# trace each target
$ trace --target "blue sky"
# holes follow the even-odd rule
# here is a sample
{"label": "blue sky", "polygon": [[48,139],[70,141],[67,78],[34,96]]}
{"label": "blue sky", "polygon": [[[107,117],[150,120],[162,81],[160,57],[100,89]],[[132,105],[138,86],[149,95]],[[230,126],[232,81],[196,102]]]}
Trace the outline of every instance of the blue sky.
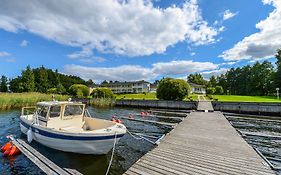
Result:
{"label": "blue sky", "polygon": [[150,81],[164,77],[184,78],[191,73],[202,73],[206,78],[223,73],[230,68],[252,63],[256,61],[269,60],[274,62],[274,55],[277,48],[281,48],[281,0],[229,0],[225,1],[219,0],[176,0],[172,1],[166,0],[151,1],[147,0],[132,0],[122,1],[106,0],[88,1],[62,0],[58,1],[52,0],[48,1],[32,0],[25,2],[13,0],[0,0],[0,73],[12,78],[20,74],[21,70],[27,66],[36,67],[43,65],[48,68],[57,69],[61,72],[67,74],[77,75],[85,79],[92,79],[97,82],[104,80],[113,80],[128,81],[144,79]]}

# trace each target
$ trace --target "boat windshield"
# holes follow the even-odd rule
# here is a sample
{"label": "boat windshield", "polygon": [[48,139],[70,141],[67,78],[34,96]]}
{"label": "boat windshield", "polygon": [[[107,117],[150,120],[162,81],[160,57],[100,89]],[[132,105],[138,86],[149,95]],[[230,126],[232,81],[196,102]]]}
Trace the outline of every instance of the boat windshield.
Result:
{"label": "boat windshield", "polygon": [[55,105],[57,106],[51,106],[50,109],[50,115],[49,113],[50,118],[57,117],[61,116],[60,115],[61,110],[61,106]]}
{"label": "boat windshield", "polygon": [[64,116],[73,116],[82,115],[83,111],[83,105],[66,105],[65,107]]}
{"label": "boat windshield", "polygon": [[46,118],[48,111],[49,107],[47,106],[37,106],[37,113],[38,115],[43,117]]}

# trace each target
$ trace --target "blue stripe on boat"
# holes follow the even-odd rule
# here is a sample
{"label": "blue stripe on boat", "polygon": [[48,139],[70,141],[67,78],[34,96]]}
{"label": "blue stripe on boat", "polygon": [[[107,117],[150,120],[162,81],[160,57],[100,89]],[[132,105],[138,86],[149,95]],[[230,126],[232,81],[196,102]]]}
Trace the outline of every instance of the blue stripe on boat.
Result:
{"label": "blue stripe on boat", "polygon": [[[23,121],[21,121],[21,123],[24,127],[28,128],[31,127],[33,132],[40,134],[40,135],[52,138],[60,139],[73,140],[103,140],[114,139],[115,137],[115,135],[105,136],[76,136],[66,135],[54,133],[48,132],[34,127],[29,125]],[[125,134],[121,134],[117,135],[117,138],[123,137],[122,136]]]}

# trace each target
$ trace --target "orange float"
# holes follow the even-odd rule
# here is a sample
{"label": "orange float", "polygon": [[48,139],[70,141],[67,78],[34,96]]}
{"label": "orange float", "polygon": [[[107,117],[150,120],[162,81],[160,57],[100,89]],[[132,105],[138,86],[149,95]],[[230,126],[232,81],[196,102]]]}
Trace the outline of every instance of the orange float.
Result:
{"label": "orange float", "polygon": [[1,148],[1,152],[5,152],[7,150],[11,149],[13,145],[12,142],[9,142],[7,143],[3,146]]}
{"label": "orange float", "polygon": [[12,146],[12,147],[9,152],[8,156],[13,156],[17,155],[21,153],[19,149],[15,146]]}

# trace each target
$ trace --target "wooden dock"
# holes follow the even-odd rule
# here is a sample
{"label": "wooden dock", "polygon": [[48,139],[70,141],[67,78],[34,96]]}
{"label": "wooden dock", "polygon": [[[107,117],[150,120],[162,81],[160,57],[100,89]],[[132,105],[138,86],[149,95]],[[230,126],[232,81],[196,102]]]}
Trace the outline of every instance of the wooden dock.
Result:
{"label": "wooden dock", "polygon": [[20,139],[16,139],[12,137],[10,137],[10,139],[15,146],[28,158],[36,165],[45,173],[49,175],[82,175],[81,173],[76,170],[68,168],[62,168],[57,165],[48,159],[24,141]]}
{"label": "wooden dock", "polygon": [[162,139],[160,144],[141,158],[124,173],[126,175],[166,175],[171,174],[184,175],[188,174],[189,175],[197,174],[204,175],[223,175],[228,174],[235,175],[239,175],[243,174],[248,175],[274,175],[274,172],[264,160],[239,134],[230,124],[221,112],[193,112],[188,115],[188,117],[182,122],[163,139]]}
{"label": "wooden dock", "polygon": [[214,109],[210,101],[200,101],[198,102],[197,111],[201,111],[212,112],[214,111]]}

